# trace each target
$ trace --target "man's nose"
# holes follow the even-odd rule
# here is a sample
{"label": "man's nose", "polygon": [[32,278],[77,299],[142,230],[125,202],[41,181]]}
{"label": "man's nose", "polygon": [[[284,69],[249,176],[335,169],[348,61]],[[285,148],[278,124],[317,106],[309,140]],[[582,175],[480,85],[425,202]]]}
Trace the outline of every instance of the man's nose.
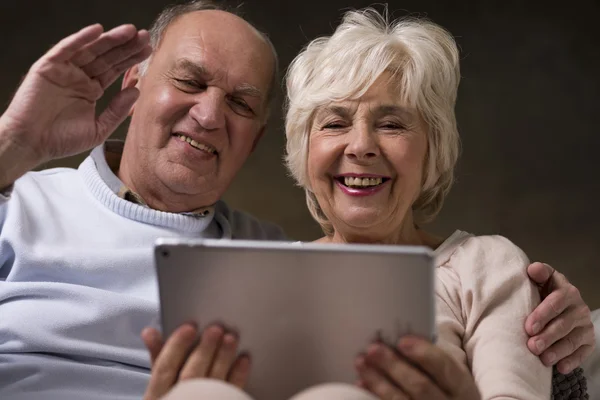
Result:
{"label": "man's nose", "polygon": [[226,103],[225,98],[225,94],[221,89],[209,87],[207,90],[199,94],[196,102],[189,111],[191,117],[205,130],[215,130],[224,127],[225,123],[225,109]]}

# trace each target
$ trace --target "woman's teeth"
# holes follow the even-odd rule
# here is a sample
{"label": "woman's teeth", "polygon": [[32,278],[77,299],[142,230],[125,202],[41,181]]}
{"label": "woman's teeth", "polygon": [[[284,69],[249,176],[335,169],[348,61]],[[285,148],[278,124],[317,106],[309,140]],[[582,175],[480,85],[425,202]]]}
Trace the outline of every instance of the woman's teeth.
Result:
{"label": "woman's teeth", "polygon": [[380,177],[376,178],[366,178],[348,177],[344,177],[344,182],[345,186],[356,188],[362,188],[380,185],[383,181],[383,178]]}
{"label": "woman's teeth", "polygon": [[203,150],[212,154],[216,153],[216,150],[210,147],[203,144],[199,143],[192,139],[186,136],[181,134],[176,134],[178,135],[174,135],[181,141],[189,143],[191,146],[201,150]]}

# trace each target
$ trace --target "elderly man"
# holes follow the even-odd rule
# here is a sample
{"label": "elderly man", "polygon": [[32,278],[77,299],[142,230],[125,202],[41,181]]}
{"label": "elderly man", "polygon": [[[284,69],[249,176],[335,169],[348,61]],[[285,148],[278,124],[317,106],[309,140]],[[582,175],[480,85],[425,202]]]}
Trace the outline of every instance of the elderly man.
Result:
{"label": "elderly man", "polygon": [[[203,0],[166,9],[156,21],[150,33],[127,24],[104,33],[100,25],[89,26],[61,41],[33,65],[0,120],[0,339],[0,397],[14,399],[133,399],[142,397],[149,380],[151,360],[139,337],[143,327],[157,323],[158,300],[151,248],[157,237],[180,236],[267,240],[284,240],[281,229],[229,208],[219,200],[265,131],[270,95],[274,88],[278,60],[269,40],[243,19]],[[560,361],[565,370],[575,368],[590,351],[594,343],[588,310],[575,289],[557,272],[550,278],[550,267],[537,263],[530,267],[530,277],[540,283],[551,282],[555,289],[531,315],[525,326],[531,336],[530,348],[550,365]],[[186,348],[173,358],[173,350],[193,343],[169,339],[164,347],[153,331],[144,334],[153,362],[161,363],[147,398],[158,398],[179,378],[165,372],[173,359],[189,372],[178,377],[209,376],[225,379],[229,372],[186,364]],[[28,172],[45,161],[93,149],[78,169],[58,169]],[[123,89],[102,113],[96,115],[96,101],[124,71]],[[125,144],[104,141],[129,114],[131,120]],[[233,350],[236,341],[218,329],[213,336],[215,343],[231,344]],[[196,332],[188,330],[180,335],[194,338]],[[229,350],[229,365],[236,366]]]}

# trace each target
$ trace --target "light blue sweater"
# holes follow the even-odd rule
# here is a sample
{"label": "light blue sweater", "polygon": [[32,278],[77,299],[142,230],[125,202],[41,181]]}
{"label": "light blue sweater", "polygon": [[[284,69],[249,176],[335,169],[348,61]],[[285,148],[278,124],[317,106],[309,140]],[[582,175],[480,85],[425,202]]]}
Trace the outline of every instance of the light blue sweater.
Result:
{"label": "light blue sweater", "polygon": [[276,226],[259,221],[245,214],[231,210],[222,202],[217,204],[214,212],[204,217],[161,212],[123,200],[116,195],[121,183],[108,167],[102,147],[97,147],[78,169],[55,169],[28,173],[16,182],[11,194],[0,195],[0,399],[88,400],[105,399],[141,399],[149,377],[149,356],[139,336],[145,325],[158,326],[158,293],[151,248],[157,238],[177,236],[269,240],[285,240],[282,231]]}

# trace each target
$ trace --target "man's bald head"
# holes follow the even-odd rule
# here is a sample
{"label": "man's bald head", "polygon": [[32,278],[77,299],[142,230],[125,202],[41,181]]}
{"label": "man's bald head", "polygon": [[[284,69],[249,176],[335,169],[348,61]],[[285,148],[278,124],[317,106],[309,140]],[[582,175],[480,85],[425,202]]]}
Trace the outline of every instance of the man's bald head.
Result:
{"label": "man's bald head", "polygon": [[[150,45],[155,52],[160,46],[168,27],[176,20],[184,15],[195,12],[211,12],[218,16],[219,20],[227,22],[232,25],[242,23],[246,25],[255,34],[269,46],[273,59],[273,74],[268,95],[269,100],[273,98],[276,85],[277,87],[279,76],[279,62],[277,53],[274,46],[268,36],[242,17],[240,7],[230,8],[209,0],[196,0],[185,3],[169,6],[162,11],[157,17],[149,30],[150,36]],[[145,73],[152,58],[152,56],[139,65],[139,71],[142,76]],[[227,30],[227,25],[222,25],[220,29]]]}

